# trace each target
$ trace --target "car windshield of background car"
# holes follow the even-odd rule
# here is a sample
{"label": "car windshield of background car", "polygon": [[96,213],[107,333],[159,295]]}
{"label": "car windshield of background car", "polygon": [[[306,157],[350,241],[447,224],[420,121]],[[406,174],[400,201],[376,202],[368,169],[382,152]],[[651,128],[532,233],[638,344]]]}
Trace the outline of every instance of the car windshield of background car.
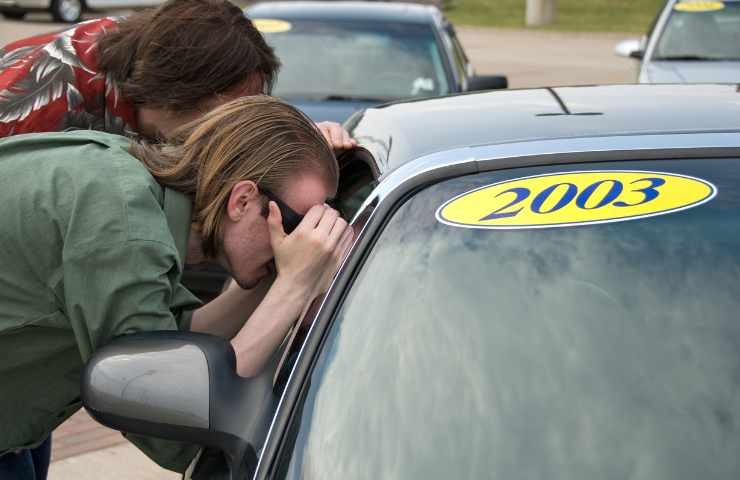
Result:
{"label": "car windshield of background car", "polygon": [[707,11],[672,11],[653,55],[653,60],[701,61],[734,60],[740,60],[740,1],[724,2],[702,2],[721,5],[721,9],[711,9]]}
{"label": "car windshield of background car", "polygon": [[283,65],[272,94],[288,100],[353,100],[384,101],[442,95],[450,92],[445,71],[432,28],[426,25],[368,22],[291,20],[289,30],[264,34],[268,43],[274,47]]}
{"label": "car windshield of background car", "polygon": [[[484,173],[442,181],[414,195],[393,214],[359,272],[331,326],[292,421],[274,478],[429,479],[473,478],[575,480],[608,479],[655,480],[740,479],[740,320],[740,217],[740,160],[707,159],[601,163],[529,168]],[[496,182],[546,173],[589,170],[633,170],[666,172],[697,177],[715,185],[719,194],[708,202],[689,209],[636,220],[562,228],[490,230],[449,226],[435,219],[436,209],[460,194]],[[623,184],[628,204],[648,194],[650,181]],[[599,200],[608,201],[608,182],[584,206],[597,213]],[[554,210],[568,191],[562,186],[539,209]]]}

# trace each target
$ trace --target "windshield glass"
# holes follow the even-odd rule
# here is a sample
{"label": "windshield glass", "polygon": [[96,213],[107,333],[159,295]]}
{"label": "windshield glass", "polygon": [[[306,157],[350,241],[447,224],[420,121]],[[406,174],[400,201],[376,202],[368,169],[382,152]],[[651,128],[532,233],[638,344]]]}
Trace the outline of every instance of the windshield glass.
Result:
{"label": "windshield glass", "polygon": [[654,60],[740,60],[740,2],[732,1],[724,2],[699,2],[708,6],[706,9],[691,9],[684,11],[674,9],[671,13],[654,53]]}
{"label": "windshield glass", "polygon": [[[330,329],[293,420],[277,469],[277,479],[414,479],[683,480],[740,478],[740,239],[740,162],[733,160],[684,160],[651,162],[626,162],[488,172],[444,181],[412,196],[390,219],[350,289]],[[457,195],[498,181],[557,171],[616,169],[648,170],[694,176],[713,183],[719,192],[714,199],[697,207],[640,220],[573,227],[515,230],[483,230],[450,226],[436,221],[435,210]],[[639,187],[647,202],[650,191],[663,186]]]}
{"label": "windshield glass", "polygon": [[366,99],[370,101],[386,101],[417,97],[434,96],[449,93],[445,71],[434,34],[429,25],[368,22],[289,20],[289,29],[277,32],[263,32],[268,44],[274,47],[283,65],[272,94],[290,100]]}

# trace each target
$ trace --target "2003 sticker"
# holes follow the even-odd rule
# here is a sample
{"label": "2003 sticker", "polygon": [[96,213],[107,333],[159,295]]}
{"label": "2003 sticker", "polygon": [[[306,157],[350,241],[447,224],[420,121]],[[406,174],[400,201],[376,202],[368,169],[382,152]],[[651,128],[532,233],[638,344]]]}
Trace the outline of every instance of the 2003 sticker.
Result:
{"label": "2003 sticker", "polygon": [[720,1],[684,1],[674,5],[674,10],[684,12],[707,12],[721,10],[725,8],[724,3]]}
{"label": "2003 sticker", "polygon": [[600,171],[576,171],[519,178],[488,185],[462,194],[446,202],[437,209],[436,216],[439,221],[448,225],[471,228],[499,229],[550,228],[625,221],[666,214],[695,207],[709,201],[717,195],[717,188],[709,182],[698,178],[676,174],[647,171],[604,170]]}
{"label": "2003 sticker", "polygon": [[290,31],[292,27],[291,23],[287,21],[278,19],[253,19],[252,21],[256,29],[262,33],[280,33]]}

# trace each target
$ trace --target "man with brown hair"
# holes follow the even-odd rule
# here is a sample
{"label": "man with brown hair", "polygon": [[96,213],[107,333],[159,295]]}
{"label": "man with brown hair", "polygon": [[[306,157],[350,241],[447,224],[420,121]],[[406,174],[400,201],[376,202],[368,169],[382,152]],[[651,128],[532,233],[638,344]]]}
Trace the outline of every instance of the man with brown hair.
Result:
{"label": "man with brown hair", "polygon": [[[12,43],[0,50],[0,138],[23,133],[62,131],[72,128],[92,129],[153,139],[166,138],[179,126],[230,100],[241,96],[268,93],[279,68],[279,61],[262,36],[238,7],[225,0],[169,0],[157,8],[141,11],[121,20],[106,18],[81,23],[63,32],[37,36]],[[355,145],[339,124],[323,121],[317,126],[334,148],[349,148]]]}
{"label": "man with brown hair", "polygon": [[[324,289],[352,240],[351,229],[325,201],[337,193],[338,169],[333,153],[314,125],[296,109],[267,96],[239,98],[216,109],[180,129],[167,144],[148,144],[101,132],[87,131],[16,136],[0,142],[0,289],[0,349],[4,356],[0,372],[0,478],[40,479],[28,452],[46,439],[52,430],[80,408],[79,374],[92,352],[118,335],[140,331],[187,329],[229,337],[236,354],[239,375],[256,375],[280,343],[307,303]],[[277,276],[259,305],[246,315],[241,296],[226,293],[203,308],[180,283],[184,263],[194,263],[216,259],[244,288],[251,288],[270,273]],[[136,437],[135,444],[166,468],[183,471],[195,453],[194,447]]]}

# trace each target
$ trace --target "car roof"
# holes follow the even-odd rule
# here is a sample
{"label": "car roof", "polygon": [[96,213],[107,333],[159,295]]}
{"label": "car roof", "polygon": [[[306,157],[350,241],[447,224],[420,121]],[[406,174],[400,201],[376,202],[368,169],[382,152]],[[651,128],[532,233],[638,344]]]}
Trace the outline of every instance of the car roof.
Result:
{"label": "car roof", "polygon": [[467,147],[493,145],[540,140],[612,136],[678,133],[740,132],[740,87],[733,85],[706,84],[698,85],[677,84],[673,85],[644,84],[634,85],[583,86],[494,91],[388,104],[365,110],[350,118],[346,125],[361,145],[372,152],[380,177],[415,159],[434,153]]}
{"label": "car roof", "polygon": [[[676,4],[681,3],[690,3],[698,1],[696,0],[666,0],[664,4],[664,7],[660,7],[662,11],[665,7],[671,7]],[[736,3],[740,2],[740,0],[721,0],[722,3]]]}
{"label": "car roof", "polygon": [[[691,3],[697,0],[667,0],[665,5],[671,5],[679,3]],[[740,2],[740,0],[721,0],[723,4],[724,3],[733,3]]]}
{"label": "car roof", "polygon": [[260,2],[248,7],[245,11],[250,18],[262,18],[273,17],[281,19],[348,20],[371,21],[387,21],[407,23],[418,23],[427,24],[433,22],[436,16],[441,14],[435,6],[409,3],[389,2],[335,1],[269,1],[267,2]]}

